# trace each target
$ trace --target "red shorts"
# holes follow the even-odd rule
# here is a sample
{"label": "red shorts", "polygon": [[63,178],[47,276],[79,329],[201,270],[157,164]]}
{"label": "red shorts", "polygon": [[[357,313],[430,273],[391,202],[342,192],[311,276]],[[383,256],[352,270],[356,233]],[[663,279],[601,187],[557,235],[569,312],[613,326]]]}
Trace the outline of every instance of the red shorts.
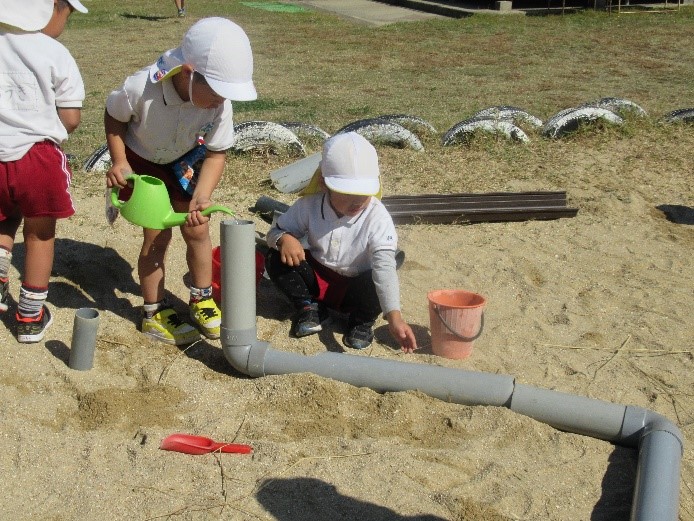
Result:
{"label": "red shorts", "polygon": [[[157,164],[145,159],[126,147],[126,157],[134,173],[140,175],[148,175],[159,179],[163,181],[167,189],[171,201],[184,202],[189,202],[192,198],[181,187],[173,172],[171,164]],[[126,201],[130,196],[132,189],[128,186],[119,191],[119,200]]]}
{"label": "red shorts", "polygon": [[69,190],[72,174],[65,154],[58,145],[50,141],[37,142],[20,160],[0,163],[0,222],[12,217],[21,216],[25,218],[40,217],[66,218],[72,216],[75,211]]}
{"label": "red shorts", "polygon": [[338,273],[323,265],[314,259],[306,249],[306,260],[314,270],[319,292],[317,296],[317,300],[334,309],[340,310],[350,283],[353,279]]}

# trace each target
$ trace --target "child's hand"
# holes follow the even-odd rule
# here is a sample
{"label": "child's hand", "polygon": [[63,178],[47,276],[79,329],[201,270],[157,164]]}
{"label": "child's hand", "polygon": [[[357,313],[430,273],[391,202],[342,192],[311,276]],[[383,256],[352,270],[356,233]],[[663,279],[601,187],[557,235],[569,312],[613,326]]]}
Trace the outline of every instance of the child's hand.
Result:
{"label": "child's hand", "polygon": [[305,251],[300,241],[288,233],[284,233],[277,242],[277,247],[280,254],[280,258],[283,263],[289,266],[299,266],[300,262],[305,261]]}
{"label": "child's hand", "polygon": [[417,349],[416,338],[411,328],[402,318],[400,311],[394,310],[384,315],[388,322],[389,331],[395,340],[398,341],[403,352],[410,353]]}
{"label": "child's hand", "polygon": [[127,161],[122,163],[114,163],[109,169],[106,174],[107,179],[106,181],[107,187],[112,188],[114,187],[123,188],[127,186],[126,177],[134,172]]}
{"label": "child's hand", "polygon": [[210,220],[208,216],[204,216],[201,212],[212,204],[207,198],[193,198],[190,203],[188,216],[186,218],[186,225],[191,226],[197,226],[206,223]]}

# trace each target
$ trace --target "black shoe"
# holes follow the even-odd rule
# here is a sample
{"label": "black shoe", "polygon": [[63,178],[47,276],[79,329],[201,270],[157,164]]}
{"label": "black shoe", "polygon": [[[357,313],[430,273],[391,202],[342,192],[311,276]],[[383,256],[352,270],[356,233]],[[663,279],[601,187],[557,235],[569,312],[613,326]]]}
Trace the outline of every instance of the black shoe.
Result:
{"label": "black shoe", "polygon": [[322,324],[326,322],[328,317],[323,307],[316,303],[311,303],[306,305],[298,311],[294,318],[294,323],[292,328],[292,332],[295,337],[302,337],[317,333],[322,330]]}
{"label": "black shoe", "polygon": [[374,321],[360,322],[349,320],[348,331],[344,336],[343,341],[347,347],[358,350],[363,350],[370,346],[373,341],[374,337],[373,329]]}
{"label": "black shoe", "polygon": [[18,314],[16,315],[17,325],[17,338],[20,343],[33,343],[38,342],[44,338],[46,331],[53,321],[51,314],[48,308],[44,305],[41,313],[39,317],[35,319],[31,319],[22,317]]}
{"label": "black shoe", "polygon": [[0,312],[4,312],[8,310],[9,292],[9,279],[3,279],[5,280],[0,279]]}

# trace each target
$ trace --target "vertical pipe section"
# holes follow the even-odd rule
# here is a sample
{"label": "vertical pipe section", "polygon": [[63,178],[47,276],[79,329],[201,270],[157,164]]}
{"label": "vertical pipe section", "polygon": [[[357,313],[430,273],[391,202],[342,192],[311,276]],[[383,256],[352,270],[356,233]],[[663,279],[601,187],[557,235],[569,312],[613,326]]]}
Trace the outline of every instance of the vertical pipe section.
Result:
{"label": "vertical pipe section", "polygon": [[645,411],[645,425],[641,432],[636,479],[630,521],[678,520],[680,468],[683,451],[682,435],[678,428],[666,418],[651,411]]}
{"label": "vertical pipe section", "polygon": [[253,221],[231,219],[220,222],[220,243],[222,319],[220,338],[225,356],[235,368],[248,374],[248,360],[251,345],[257,341],[256,314],[255,255],[255,226]]}
{"label": "vertical pipe section", "polygon": [[75,313],[73,325],[73,332],[69,357],[68,366],[72,369],[85,371],[92,369],[93,365],[96,342],[99,323],[99,313],[96,309],[90,308],[79,308]]}

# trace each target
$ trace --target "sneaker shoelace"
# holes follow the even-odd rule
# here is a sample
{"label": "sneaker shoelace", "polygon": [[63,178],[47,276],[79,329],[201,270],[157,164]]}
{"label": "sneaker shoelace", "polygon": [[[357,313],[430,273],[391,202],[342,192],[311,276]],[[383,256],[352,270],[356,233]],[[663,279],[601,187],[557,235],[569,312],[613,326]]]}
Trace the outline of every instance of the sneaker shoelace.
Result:
{"label": "sneaker shoelace", "polygon": [[183,325],[183,321],[180,319],[176,313],[173,313],[167,317],[167,321],[169,324],[175,328],[179,327],[179,326]]}
{"label": "sneaker shoelace", "polygon": [[213,308],[203,308],[198,311],[204,318],[208,319],[213,318],[217,316],[217,311]]}

